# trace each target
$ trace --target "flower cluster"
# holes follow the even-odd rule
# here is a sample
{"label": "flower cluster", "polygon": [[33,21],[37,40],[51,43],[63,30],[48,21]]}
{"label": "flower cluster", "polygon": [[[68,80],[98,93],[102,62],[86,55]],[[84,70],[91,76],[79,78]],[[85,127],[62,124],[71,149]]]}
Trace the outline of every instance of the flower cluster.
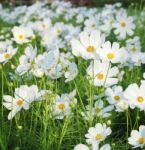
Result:
{"label": "flower cluster", "polygon": [[[38,113],[35,117],[41,116],[39,109],[42,107],[46,112],[45,118],[39,120],[42,127],[47,121],[44,119],[48,118],[52,121],[54,125],[56,120],[63,126],[60,144],[61,144],[68,124],[72,121],[76,123],[76,126],[71,125],[72,128],[77,127],[84,122],[83,128],[86,133],[86,127],[89,133],[85,134],[86,139],[86,143],[73,146],[74,150],[110,150],[113,145],[112,141],[105,141],[112,131],[114,132],[117,123],[113,120],[126,117],[127,123],[121,123],[127,125],[127,136],[130,131],[132,136],[126,138],[127,144],[129,143],[134,148],[144,148],[145,144],[145,126],[138,121],[139,113],[145,112],[145,75],[143,66],[145,63],[144,41],[142,34],[142,30],[138,32],[138,28],[144,29],[145,17],[145,11],[141,11],[139,19],[137,16],[130,16],[127,9],[123,8],[119,2],[113,5],[106,5],[101,9],[97,8],[77,7],[68,2],[59,1],[55,1],[50,4],[47,2],[38,2],[30,6],[17,6],[12,9],[6,8],[0,5],[0,21],[8,22],[8,27],[0,29],[0,71],[2,71],[0,81],[2,84],[2,102],[4,107],[9,110],[8,119],[10,120],[17,116],[17,114],[21,115],[20,111],[27,110],[36,104]],[[79,137],[80,143],[84,143],[84,138]],[[137,120],[133,124],[132,115]],[[121,132],[121,137],[127,137]],[[134,129],[139,127],[139,131]],[[71,121],[67,122],[68,117]]]}

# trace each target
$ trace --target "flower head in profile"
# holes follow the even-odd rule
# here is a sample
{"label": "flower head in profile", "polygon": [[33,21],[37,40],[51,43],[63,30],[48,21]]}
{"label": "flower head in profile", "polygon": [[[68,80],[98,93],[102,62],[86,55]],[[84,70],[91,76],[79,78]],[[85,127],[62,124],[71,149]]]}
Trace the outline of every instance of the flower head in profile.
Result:
{"label": "flower head in profile", "polygon": [[20,63],[17,68],[16,70],[18,74],[19,73],[21,75],[25,74],[27,72],[33,68],[35,58],[37,54],[37,49],[32,47],[32,45],[29,45],[25,50],[25,54],[23,55],[21,55],[20,60],[19,58]]}
{"label": "flower head in profile", "polygon": [[[91,110],[90,109],[89,105],[86,106],[86,112],[84,113],[83,111],[81,114],[84,118],[85,119],[87,120],[92,119],[92,120],[96,117],[102,118],[106,118],[111,116],[111,112],[114,108],[114,106],[113,105],[105,106],[104,102],[102,101],[104,100],[97,100],[94,104],[94,106]],[[90,114],[90,111],[93,112]]]}
{"label": "flower head in profile", "polygon": [[67,82],[71,81],[76,77],[78,73],[78,69],[76,64],[73,62],[71,63],[69,63],[67,69],[67,70],[64,75],[66,79],[65,82]]}

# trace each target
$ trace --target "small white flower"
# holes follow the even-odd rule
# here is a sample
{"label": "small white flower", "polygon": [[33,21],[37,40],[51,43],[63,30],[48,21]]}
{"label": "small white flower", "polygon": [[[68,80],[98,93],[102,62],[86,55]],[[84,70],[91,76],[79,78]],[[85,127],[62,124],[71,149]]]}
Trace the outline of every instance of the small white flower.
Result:
{"label": "small white flower", "polygon": [[114,106],[110,105],[105,107],[103,101],[101,100],[99,100],[95,102],[95,105],[94,110],[97,116],[99,117],[106,118],[110,116],[112,114],[110,112],[113,110]]}
{"label": "small white flower", "polygon": [[121,101],[117,103],[116,107],[116,111],[119,112],[123,112],[127,110],[129,105],[128,106],[128,101],[126,100],[121,100]]}
{"label": "small white flower", "polygon": [[74,91],[68,94],[62,94],[61,96],[57,96],[56,98],[55,107],[55,115],[57,119],[62,119],[66,116],[70,115],[71,113],[71,106],[72,104],[76,104],[77,102],[77,101],[74,96],[75,96],[76,93],[75,90]]}
{"label": "small white flower", "polygon": [[140,40],[138,36],[136,36],[132,39],[128,39],[126,42],[127,44],[126,45],[128,50],[131,55],[132,53],[132,55],[137,53],[141,51],[141,45]]}
{"label": "small white flower", "polygon": [[29,105],[30,103],[38,98],[38,87],[35,85],[33,85],[29,87],[27,85],[23,85],[21,86],[19,87],[21,88],[17,88],[15,89],[14,98],[13,97],[8,95],[4,95],[4,101],[3,105],[9,110],[11,110],[11,111],[8,116],[8,118],[9,120],[13,118],[17,112],[19,112],[22,108],[26,110],[29,109]]}
{"label": "small white flower", "polygon": [[30,28],[19,26],[21,27],[17,27],[15,26],[12,30],[12,31],[14,38],[14,42],[15,40],[18,44],[22,44],[28,42],[29,42],[30,38],[33,38],[34,36],[33,32]]}
{"label": "small white flower", "polygon": [[119,69],[116,67],[111,67],[111,64],[108,62],[104,62],[96,61],[96,59],[93,63],[92,61],[90,65],[87,69],[87,73],[91,79],[90,78],[90,83],[94,84],[96,86],[102,86],[109,87],[109,86],[117,84],[118,82],[117,74],[119,73]]}
{"label": "small white flower", "polygon": [[87,143],[91,144],[95,142],[99,142],[98,143],[105,140],[107,136],[111,134],[112,131],[111,131],[110,127],[107,127],[106,124],[102,123],[104,124],[99,123],[94,127],[90,127],[87,134],[84,136],[88,139],[86,139]]}
{"label": "small white flower", "polygon": [[132,109],[136,107],[140,108],[140,110],[145,110],[145,91],[144,93],[145,89],[145,83],[143,82],[142,82],[140,87],[135,83],[128,86],[126,90],[124,92],[124,96],[128,101],[129,105]]}
{"label": "small white flower", "polygon": [[42,21],[40,21],[36,22],[37,26],[37,28],[39,31],[48,30],[50,27],[51,29],[51,21],[48,17],[47,19],[45,19]]}
{"label": "small white flower", "polygon": [[131,133],[131,137],[128,138],[129,144],[133,145],[134,147],[132,148],[139,148],[137,147],[143,148],[145,144],[145,126],[143,125],[142,124],[139,128],[139,131],[135,130],[132,130]]}
{"label": "small white flower", "polygon": [[66,79],[65,82],[67,82],[71,81],[77,76],[78,72],[77,66],[73,61],[71,64],[70,62],[67,68],[68,70],[64,73],[66,74],[64,74]]}
{"label": "small white flower", "polygon": [[91,34],[89,34],[85,32],[81,32],[79,36],[79,40],[75,39],[74,38],[71,42],[72,48],[72,53],[76,56],[80,56],[84,58],[85,59],[94,59],[98,58],[97,52],[104,41],[105,39],[101,34],[99,31],[95,30],[96,31],[92,31]]}
{"label": "small white flower", "polygon": [[84,25],[85,23],[85,27],[84,30],[89,33],[94,31],[94,30],[98,29],[99,25],[99,19],[94,17],[90,17],[89,19],[85,20]]}
{"label": "small white flower", "polygon": [[145,64],[145,53],[143,52],[139,52],[134,55],[131,55],[131,59],[134,64],[134,65],[139,66],[141,66],[141,64]]}
{"label": "small white flower", "polygon": [[125,39],[127,35],[128,35],[132,36],[134,32],[133,31],[135,28],[135,26],[133,22],[133,20],[134,22],[133,17],[127,17],[127,14],[125,13],[119,13],[116,17],[116,23],[115,21],[112,25],[115,29],[114,33],[115,33],[117,36],[118,34],[121,39]]}
{"label": "small white flower", "polygon": [[120,86],[115,86],[112,88],[107,88],[105,92],[106,97],[107,95],[107,100],[109,103],[110,104],[114,104],[115,105],[119,102],[124,99],[123,90],[124,89]]}
{"label": "small white flower", "polygon": [[[111,150],[111,148],[109,144],[107,144],[103,145],[100,149],[99,146],[99,144],[95,142],[95,143],[92,144],[92,150]],[[84,144],[79,144],[75,146],[74,150],[90,150],[89,147]]]}
{"label": "small white flower", "polygon": [[75,150],[89,150],[89,147],[83,144],[79,144],[75,146],[74,149]]}
{"label": "small white flower", "polygon": [[32,69],[34,64],[34,60],[37,54],[37,50],[36,48],[34,49],[31,44],[30,46],[28,46],[25,50],[25,54],[21,56],[19,60],[20,62],[20,63],[17,68],[16,71],[21,75],[25,74],[27,72]]}
{"label": "small white flower", "polygon": [[127,50],[126,52],[124,48],[120,48],[119,44],[115,42],[114,42],[111,47],[111,44],[108,40],[108,42],[105,42],[102,46],[102,47],[99,52],[98,55],[99,53],[100,58],[104,61],[108,61],[112,63],[122,63],[126,61],[128,57],[128,55]]}
{"label": "small white flower", "polygon": [[7,62],[16,54],[17,50],[17,49],[12,47],[11,43],[7,42],[2,42],[1,40],[0,45],[0,63],[6,63]]}

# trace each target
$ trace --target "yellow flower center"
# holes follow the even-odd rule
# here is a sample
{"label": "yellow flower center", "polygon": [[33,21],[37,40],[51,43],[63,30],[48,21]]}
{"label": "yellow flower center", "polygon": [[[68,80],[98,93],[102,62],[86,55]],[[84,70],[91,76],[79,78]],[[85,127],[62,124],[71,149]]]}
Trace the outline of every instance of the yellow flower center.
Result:
{"label": "yellow flower center", "polygon": [[5,59],[10,59],[11,57],[12,56],[8,53],[7,53],[4,55]]}
{"label": "yellow flower center", "polygon": [[24,38],[24,35],[21,34],[17,37],[21,40],[25,39]]}
{"label": "yellow flower center", "polygon": [[121,22],[121,27],[126,27],[126,23],[125,22]]}
{"label": "yellow flower center", "polygon": [[144,137],[140,137],[142,138],[139,138],[138,142],[140,143],[138,144],[144,144],[145,142],[145,138]]}
{"label": "yellow flower center", "polygon": [[120,97],[116,95],[115,97],[114,95],[114,100],[118,102],[120,99]]}
{"label": "yellow flower center", "polygon": [[47,69],[48,72],[52,71],[51,70],[51,68]]}
{"label": "yellow flower center", "polygon": [[47,26],[44,24],[42,24],[42,28],[46,28]]}
{"label": "yellow flower center", "polygon": [[96,76],[99,80],[103,80],[104,79],[104,75],[102,73],[98,73]]}
{"label": "yellow flower center", "polygon": [[87,51],[91,53],[94,52],[95,48],[93,46],[89,46],[87,49]]}
{"label": "yellow flower center", "polygon": [[97,107],[96,109],[95,109],[98,114],[101,110],[101,109]]}
{"label": "yellow flower center", "polygon": [[96,25],[94,24],[92,24],[92,28],[96,28]]}
{"label": "yellow flower center", "polygon": [[64,110],[65,106],[65,105],[66,104],[62,103],[58,105],[58,107],[60,110]]}
{"label": "yellow flower center", "polygon": [[138,102],[141,103],[145,100],[144,99],[142,96],[139,96],[137,99]]}
{"label": "yellow flower center", "polygon": [[136,52],[137,48],[136,50],[136,47],[134,47],[130,50],[133,52]]}
{"label": "yellow flower center", "polygon": [[102,140],[103,139],[103,135],[101,134],[97,134],[96,136],[96,140]]}
{"label": "yellow flower center", "polygon": [[59,34],[63,32],[62,31],[61,29],[57,29],[57,33]]}
{"label": "yellow flower center", "polygon": [[18,99],[16,103],[17,103],[18,106],[22,106],[24,104],[24,100],[20,99]]}
{"label": "yellow flower center", "polygon": [[111,60],[115,57],[114,53],[108,53],[107,56],[107,58]]}

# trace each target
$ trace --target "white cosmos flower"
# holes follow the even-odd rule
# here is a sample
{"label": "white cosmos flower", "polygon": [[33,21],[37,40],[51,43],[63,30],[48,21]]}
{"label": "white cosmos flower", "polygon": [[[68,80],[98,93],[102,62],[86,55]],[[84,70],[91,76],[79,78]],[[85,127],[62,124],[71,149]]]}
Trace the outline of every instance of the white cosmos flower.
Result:
{"label": "white cosmos flower", "polygon": [[[102,118],[106,118],[111,116],[111,113],[110,113],[114,108],[114,106],[113,105],[105,106],[103,101],[101,100],[99,100],[95,102],[94,106],[90,111],[90,108],[88,104],[86,107],[86,112],[81,112],[81,115],[85,118],[83,119],[90,120],[90,119],[93,120],[96,116]],[[91,114],[90,112],[91,110]]]}
{"label": "white cosmos flower", "polygon": [[111,88],[107,88],[105,92],[105,94],[107,97],[107,101],[111,104],[115,105],[117,113],[118,112],[123,112],[128,109],[128,101],[124,98],[124,94],[123,89],[121,86],[115,86]]}
{"label": "white cosmos flower", "polygon": [[16,88],[15,91],[15,98],[21,98],[26,101],[30,103],[31,102],[35,100],[36,98],[37,100],[38,88],[36,85],[29,86],[25,85],[21,85],[20,88]]}
{"label": "white cosmos flower", "polygon": [[60,64],[56,64],[58,65],[51,67],[53,68],[48,69],[47,72],[45,72],[46,75],[52,79],[56,79],[61,77],[63,73],[62,70],[62,65]]}
{"label": "white cosmos flower", "polygon": [[95,107],[94,108],[95,112],[98,117],[106,118],[112,115],[111,114],[110,112],[113,110],[114,106],[110,105],[105,107],[104,104],[105,103],[101,100],[99,100],[95,102]]}
{"label": "white cosmos flower", "polygon": [[76,64],[73,62],[71,64],[70,62],[67,68],[68,70],[64,73],[66,74],[64,74],[66,79],[65,82],[67,82],[71,81],[76,77],[78,73],[78,69]]}
{"label": "white cosmos flower", "polygon": [[110,127],[107,127],[105,123],[101,124],[102,123],[97,123],[95,127],[90,127],[87,134],[84,136],[88,139],[86,139],[87,143],[92,144],[95,142],[99,142],[98,143],[105,140],[107,136],[111,134],[112,131],[111,131]]}
{"label": "white cosmos flower", "polygon": [[64,23],[56,23],[53,28],[52,31],[53,29],[53,31],[57,36],[62,34],[64,31],[65,27]]}
{"label": "white cosmos flower", "polygon": [[102,86],[109,87],[109,86],[117,84],[118,82],[117,74],[119,73],[119,69],[116,67],[111,67],[111,64],[108,62],[104,62],[96,61],[96,59],[93,63],[92,61],[90,65],[87,69],[87,73],[91,79],[90,78],[90,82],[94,84],[96,86]]}
{"label": "white cosmos flower", "polygon": [[139,148],[137,147],[143,148],[145,144],[145,126],[144,125],[140,125],[139,130],[140,131],[134,130],[132,130],[131,133],[131,137],[128,138],[129,145],[130,144],[135,147],[132,148]]}
{"label": "white cosmos flower", "polygon": [[134,21],[133,17],[127,17],[127,14],[125,13],[119,13],[116,17],[116,23],[115,21],[112,25],[115,29],[114,33],[117,35],[119,35],[119,38],[124,39],[125,39],[127,35],[132,36],[134,32],[133,30],[135,29],[135,26],[133,22]]}
{"label": "white cosmos flower", "polygon": [[50,78],[54,79],[58,78],[62,76],[62,66],[59,62],[60,55],[59,50],[54,50],[52,51],[51,49],[51,51],[43,53],[42,55],[38,55],[36,59],[35,60],[36,63],[39,69],[40,66],[42,72],[43,70],[45,74],[45,75],[50,77]]}
{"label": "white cosmos flower", "polygon": [[140,66],[140,65],[145,63],[145,53],[141,52],[141,45],[139,37],[136,36],[132,39],[127,40],[127,44],[126,45],[129,55],[129,61],[128,59],[129,64],[133,66],[136,65],[136,66]]}
{"label": "white cosmos flower", "polygon": [[11,110],[11,111],[8,116],[8,118],[9,120],[13,118],[17,112],[19,112],[22,108],[26,110],[29,109],[29,105],[30,103],[38,98],[38,87],[35,85],[33,85],[29,87],[27,85],[24,85],[20,86],[20,88],[16,88],[15,90],[14,97],[8,95],[4,95],[4,101],[3,105],[9,110]]}
{"label": "white cosmos flower", "polygon": [[44,74],[44,73],[43,69],[39,67],[36,65],[34,65],[34,67],[31,71],[33,75],[39,78],[42,78]]}
{"label": "white cosmos flower", "polygon": [[134,55],[131,55],[131,59],[134,64],[134,65],[139,66],[141,66],[141,64],[145,64],[145,53],[143,52],[139,52]]}
{"label": "white cosmos flower", "polygon": [[122,63],[126,61],[128,57],[128,55],[127,50],[126,52],[124,48],[120,48],[120,45],[116,42],[115,42],[111,45],[112,44],[108,41],[106,42],[102,45],[102,47],[98,53],[100,57],[103,61],[110,61],[112,63]]}
{"label": "white cosmos flower", "polygon": [[26,43],[30,41],[31,40],[29,39],[34,37],[33,31],[29,28],[20,26],[20,27],[15,26],[12,30],[13,35],[14,39],[15,42],[16,40],[16,43],[21,44]]}
{"label": "white cosmos flower", "polygon": [[82,14],[78,14],[76,17],[76,22],[78,23],[82,23],[84,20],[84,15]]}
{"label": "white cosmos flower", "polygon": [[76,92],[75,90],[70,93],[68,94],[62,94],[61,96],[57,96],[56,98],[55,107],[55,112],[54,112],[56,116],[57,119],[63,119],[64,117],[69,115],[70,113],[71,115],[71,105],[76,104],[77,102],[76,97],[75,99]]}
{"label": "white cosmos flower", "polygon": [[106,15],[104,15],[108,17],[100,20],[104,23],[100,26],[100,30],[104,33],[106,33],[104,34],[108,36],[110,33],[112,29],[112,24],[114,21],[114,17],[109,14],[108,16]]}
{"label": "white cosmos flower", "polygon": [[126,90],[124,92],[124,97],[128,100],[129,106],[133,109],[136,107],[140,108],[140,110],[145,110],[145,84],[143,81],[140,86],[140,87],[135,83],[128,86]]}
{"label": "white cosmos flower", "polygon": [[11,44],[9,42],[5,42],[1,41],[0,44],[0,63],[5,63],[9,61],[16,53],[17,52],[17,48],[13,48]]}
{"label": "white cosmos flower", "polygon": [[63,95],[62,97],[58,97],[56,100],[55,113],[57,119],[63,119],[65,115],[66,116],[69,115],[71,111],[70,104],[70,100],[65,98],[66,99],[62,99],[65,97]]}
{"label": "white cosmos flower", "polygon": [[140,40],[138,36],[136,36],[132,39],[128,39],[126,42],[127,49],[130,54],[132,54],[132,55],[137,53],[141,51],[141,45]]}
{"label": "white cosmos flower", "polygon": [[80,56],[84,58],[85,59],[94,59],[98,58],[97,52],[101,46],[104,42],[105,40],[104,36],[101,36],[100,32],[96,30],[94,31],[93,31],[89,34],[85,32],[81,32],[79,36],[79,40],[75,39],[74,38],[71,42],[72,49],[72,53],[76,56]]}
{"label": "white cosmos flower", "polygon": [[[103,145],[100,149],[99,146],[99,144],[98,143],[94,143],[93,145],[92,143],[92,150],[111,150],[111,148],[109,144],[107,144]],[[74,149],[75,150],[90,150],[90,148],[84,144],[79,144],[75,146]]]}
{"label": "white cosmos flower", "polygon": [[59,58],[61,63],[63,67],[63,68],[67,67],[70,62],[71,62],[74,57],[72,54],[73,53],[67,52],[68,53],[61,52],[60,54],[60,58]]}
{"label": "white cosmos flower", "polygon": [[55,31],[49,30],[46,32],[47,31],[42,32],[41,37],[42,37],[41,44],[47,48],[52,48],[53,47],[54,48],[57,44],[58,46],[59,40],[60,39],[58,39],[56,34],[53,32]]}
{"label": "white cosmos flower", "polygon": [[28,108],[29,110],[29,102],[27,102],[20,98],[16,99],[18,98],[14,98],[8,95],[4,95],[4,97],[3,97],[5,102],[2,104],[9,110],[11,110],[9,114],[8,113],[8,118],[9,120],[13,118],[17,112],[19,112],[22,108],[27,110]]}
{"label": "white cosmos flower", "polygon": [[109,103],[110,104],[114,104],[115,105],[119,102],[124,99],[123,90],[124,89],[120,86],[115,86],[112,88],[107,88],[105,92],[106,97],[107,95],[107,100]]}
{"label": "white cosmos flower", "polygon": [[93,144],[92,142],[92,150],[111,150],[111,148],[109,144],[106,144],[100,147],[99,148],[99,143],[98,142],[94,142]]}
{"label": "white cosmos flower", "polygon": [[25,74],[27,72],[33,68],[35,58],[37,54],[37,49],[32,47],[32,45],[28,46],[25,50],[25,55],[22,55],[19,60],[20,62],[20,63],[17,68],[16,71],[21,75]]}
{"label": "white cosmos flower", "polygon": [[45,19],[42,21],[40,21],[36,22],[37,26],[37,30],[41,31],[45,30],[49,30],[47,29],[51,28],[51,21],[48,17],[47,19]]}
{"label": "white cosmos flower", "polygon": [[84,23],[85,25],[84,31],[88,32],[88,33],[92,32],[97,29],[98,29],[99,25],[99,19],[94,17],[91,17],[87,19],[87,21],[86,19]]}
{"label": "white cosmos flower", "polygon": [[79,144],[75,146],[74,149],[75,150],[90,150],[89,147],[84,144]]}
{"label": "white cosmos flower", "polygon": [[119,112],[123,112],[127,110],[129,105],[128,106],[128,101],[124,99],[124,100],[119,101],[116,106],[116,111]]}

